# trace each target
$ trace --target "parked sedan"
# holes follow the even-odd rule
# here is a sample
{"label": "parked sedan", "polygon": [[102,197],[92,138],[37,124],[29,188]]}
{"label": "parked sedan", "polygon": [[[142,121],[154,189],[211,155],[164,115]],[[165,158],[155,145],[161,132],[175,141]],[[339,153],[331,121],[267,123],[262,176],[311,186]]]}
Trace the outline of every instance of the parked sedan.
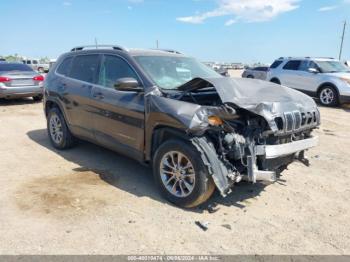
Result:
{"label": "parked sedan", "polygon": [[263,66],[259,66],[261,67],[249,68],[248,68],[243,72],[242,77],[245,78],[257,79],[266,80],[268,69],[269,71],[269,67]]}
{"label": "parked sedan", "polygon": [[26,65],[17,63],[0,63],[0,98],[9,98],[28,97],[32,97],[36,101],[42,100],[42,94],[44,77],[35,72],[32,68]]}

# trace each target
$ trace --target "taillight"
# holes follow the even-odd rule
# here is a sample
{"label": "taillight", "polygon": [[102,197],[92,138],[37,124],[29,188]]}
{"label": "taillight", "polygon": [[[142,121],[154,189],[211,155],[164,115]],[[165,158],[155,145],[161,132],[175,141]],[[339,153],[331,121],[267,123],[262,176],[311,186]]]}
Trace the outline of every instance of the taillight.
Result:
{"label": "taillight", "polygon": [[42,75],[38,75],[32,78],[34,79],[32,80],[37,81],[44,81],[44,77]]}
{"label": "taillight", "polygon": [[12,80],[10,78],[6,77],[1,77],[0,75],[0,82],[4,82],[2,83],[6,82],[10,82]]}

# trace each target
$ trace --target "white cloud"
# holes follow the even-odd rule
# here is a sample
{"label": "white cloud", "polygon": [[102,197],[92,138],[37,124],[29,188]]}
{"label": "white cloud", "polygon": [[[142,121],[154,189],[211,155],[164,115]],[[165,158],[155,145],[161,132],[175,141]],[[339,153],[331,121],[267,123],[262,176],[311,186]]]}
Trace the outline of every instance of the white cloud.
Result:
{"label": "white cloud", "polygon": [[318,9],[319,12],[324,12],[333,10],[338,8],[338,6],[334,5],[332,6],[325,6]]}
{"label": "white cloud", "polygon": [[237,21],[234,19],[229,19],[231,20],[226,21],[225,25],[228,26],[235,24]]}
{"label": "white cloud", "polygon": [[209,18],[225,16],[233,16],[233,18],[227,21],[225,25],[230,25],[234,23],[239,21],[248,22],[261,22],[270,20],[279,15],[283,13],[288,12],[294,10],[298,8],[298,3],[301,0],[272,0],[268,1],[262,0],[218,0],[219,6],[214,10],[192,16],[182,17],[177,18],[178,21],[189,23],[198,24],[202,23]]}
{"label": "white cloud", "polygon": [[62,3],[64,5],[62,6],[67,6],[67,7],[72,5],[72,3],[68,1],[66,1]]}

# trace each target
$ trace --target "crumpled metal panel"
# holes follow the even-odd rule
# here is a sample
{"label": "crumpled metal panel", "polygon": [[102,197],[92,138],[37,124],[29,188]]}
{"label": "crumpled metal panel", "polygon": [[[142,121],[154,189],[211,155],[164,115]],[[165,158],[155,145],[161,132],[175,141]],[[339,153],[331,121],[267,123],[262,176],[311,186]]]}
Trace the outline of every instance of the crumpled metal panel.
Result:
{"label": "crumpled metal panel", "polygon": [[236,106],[247,110],[265,118],[273,131],[277,130],[274,118],[284,112],[301,111],[313,111],[317,110],[317,106],[314,100],[310,97],[296,90],[265,81],[252,79],[234,78],[196,78],[179,87],[180,90],[191,90],[193,91],[200,88],[215,87],[223,103],[236,105]]}

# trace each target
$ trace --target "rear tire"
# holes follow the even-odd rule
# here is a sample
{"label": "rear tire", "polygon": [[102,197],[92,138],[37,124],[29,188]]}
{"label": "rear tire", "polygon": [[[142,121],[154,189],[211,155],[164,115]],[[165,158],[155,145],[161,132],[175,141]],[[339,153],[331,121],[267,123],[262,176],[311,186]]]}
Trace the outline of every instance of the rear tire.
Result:
{"label": "rear tire", "polygon": [[33,96],[33,100],[37,102],[38,102],[42,101],[43,97],[43,95],[36,95],[38,96]]}
{"label": "rear tire", "polygon": [[169,140],[162,144],[155,153],[153,164],[154,178],[163,196],[169,201],[180,207],[190,208],[198,206],[208,200],[214,192],[215,188],[214,182],[202,160],[200,154],[192,145],[181,140]]}
{"label": "rear tire", "polygon": [[339,96],[337,91],[334,87],[330,86],[323,86],[319,91],[318,96],[320,103],[324,106],[333,107],[338,105],[339,103]]}
{"label": "rear tire", "polygon": [[62,150],[70,148],[74,146],[76,141],[75,137],[73,136],[68,128],[65,120],[63,115],[60,110],[56,107],[52,107],[49,111],[47,118],[47,128],[49,137],[52,144],[55,148]]}
{"label": "rear tire", "polygon": [[281,85],[281,82],[276,78],[274,78],[270,80],[270,82],[280,85]]}

